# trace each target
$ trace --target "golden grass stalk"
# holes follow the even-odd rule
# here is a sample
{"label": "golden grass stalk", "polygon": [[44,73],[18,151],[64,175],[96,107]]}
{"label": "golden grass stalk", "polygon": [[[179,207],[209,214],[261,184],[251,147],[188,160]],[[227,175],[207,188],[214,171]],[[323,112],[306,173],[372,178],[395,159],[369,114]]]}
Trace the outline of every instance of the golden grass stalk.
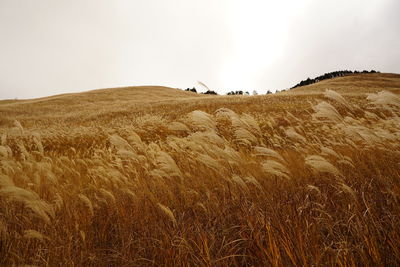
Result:
{"label": "golden grass stalk", "polygon": [[344,97],[335,91],[327,89],[326,89],[324,93],[324,96],[329,99],[333,100],[342,105],[351,111],[353,109],[349,103],[344,99]]}
{"label": "golden grass stalk", "polygon": [[265,173],[272,174],[272,175],[288,179],[290,179],[290,173],[288,169],[282,164],[276,161],[272,160],[267,160],[266,162],[262,163],[262,169]]}
{"label": "golden grass stalk", "polygon": [[175,217],[171,209],[168,207],[160,203],[157,203],[157,206],[162,213],[172,222],[174,227],[178,226],[177,225],[177,222]]}
{"label": "golden grass stalk", "polygon": [[21,134],[25,133],[24,132],[24,129],[21,124],[18,120],[14,120],[14,125],[18,130],[20,133]]}
{"label": "golden grass stalk", "polygon": [[302,143],[306,142],[306,141],[305,137],[301,135],[294,130],[294,128],[290,127],[289,128],[285,130],[285,132],[286,136],[295,141]]}
{"label": "golden grass stalk", "polygon": [[56,193],[53,200],[53,204],[55,208],[56,212],[57,211],[61,210],[64,205],[64,201],[62,197],[59,193]]}
{"label": "golden grass stalk", "polygon": [[167,125],[169,131],[176,132],[188,133],[190,130],[186,125],[180,122],[172,122]]}
{"label": "golden grass stalk", "polygon": [[264,147],[257,146],[253,148],[253,153],[257,156],[263,156],[270,157],[274,159],[278,160],[282,162],[285,162],[284,158],[277,152],[274,150]]}
{"label": "golden grass stalk", "polygon": [[3,146],[5,146],[7,142],[7,135],[8,134],[4,133],[0,135],[2,136],[1,137],[0,142],[1,140],[0,144]]}
{"label": "golden grass stalk", "polygon": [[250,144],[257,144],[258,142],[257,138],[250,132],[247,130],[243,128],[238,128],[234,131],[234,135],[236,139],[239,143]]}
{"label": "golden grass stalk", "polygon": [[33,140],[38,150],[42,155],[44,151],[44,150],[40,134],[37,132],[33,132],[35,133],[32,133]]}
{"label": "golden grass stalk", "polygon": [[109,140],[112,146],[118,150],[131,150],[131,146],[130,145],[126,140],[119,136],[115,134],[114,134],[109,137]]}
{"label": "golden grass stalk", "polygon": [[5,198],[9,201],[23,204],[25,208],[32,212],[33,215],[41,219],[46,223],[50,223],[50,218],[54,218],[54,211],[50,204],[44,201],[39,199],[39,196],[35,193],[13,185],[11,184],[11,180],[6,178],[6,176],[1,176],[2,186],[0,190],[0,196]]}
{"label": "golden grass stalk", "polygon": [[171,177],[183,177],[181,171],[172,157],[167,153],[163,151],[159,151],[156,155],[156,162],[157,168],[161,170]]}
{"label": "golden grass stalk", "polygon": [[109,191],[107,189],[101,188],[100,188],[98,192],[105,198],[108,204],[110,204],[115,205],[116,203],[116,199],[114,195]]}
{"label": "golden grass stalk", "polygon": [[94,214],[94,210],[92,202],[86,195],[82,194],[78,194],[78,198],[81,202],[88,210],[91,216],[95,215]]}
{"label": "golden grass stalk", "polygon": [[8,233],[7,229],[7,226],[5,222],[1,219],[0,220],[0,240],[4,240],[6,239],[7,231]]}
{"label": "golden grass stalk", "polygon": [[397,95],[391,92],[387,91],[380,91],[382,92],[368,94],[366,98],[372,102],[372,104],[379,106],[393,107],[400,108],[400,97]]}
{"label": "golden grass stalk", "polygon": [[316,186],[312,185],[307,185],[307,187],[306,188],[310,191],[314,191],[318,193],[319,194],[321,194],[321,190]]}
{"label": "golden grass stalk", "polygon": [[339,176],[340,174],[339,170],[334,166],[326,159],[321,156],[317,155],[310,155],[305,158],[305,164],[311,167],[314,171],[324,173],[328,173],[332,174],[336,176]]}
{"label": "golden grass stalk", "polygon": [[334,122],[338,123],[344,120],[343,119],[343,118],[336,109],[335,107],[334,107],[330,104],[324,101],[323,101],[314,106],[313,108],[315,112],[312,116],[313,116],[314,119],[327,119]]}
{"label": "golden grass stalk", "polygon": [[251,184],[255,186],[259,189],[262,189],[262,187],[260,183],[252,176],[246,176],[245,175],[244,180],[247,184]]}
{"label": "golden grass stalk", "polygon": [[206,154],[198,154],[196,158],[197,158],[197,161],[203,164],[210,169],[216,171],[214,172],[219,172],[225,169],[224,168],[216,159],[215,159]]}
{"label": "golden grass stalk", "polygon": [[3,188],[10,187],[14,186],[14,182],[13,182],[12,178],[9,177],[9,176],[2,174],[0,174],[0,187]]}
{"label": "golden grass stalk", "polygon": [[223,139],[218,135],[214,132],[209,131],[205,132],[196,132],[192,134],[188,137],[189,141],[195,142],[200,145],[212,144],[222,147],[225,145],[225,140]]}
{"label": "golden grass stalk", "polygon": [[189,121],[196,129],[204,131],[210,130],[208,131],[215,131],[216,129],[216,123],[208,113],[198,110],[196,110],[188,114]]}
{"label": "golden grass stalk", "polygon": [[33,215],[38,218],[49,224],[51,223],[51,219],[55,219],[55,212],[52,206],[48,203],[42,200],[30,200],[32,201],[27,201],[24,203],[26,208],[33,212]]}
{"label": "golden grass stalk", "polygon": [[232,181],[236,183],[240,188],[247,192],[249,191],[249,189],[244,181],[241,177],[237,175],[233,175],[232,177]]}
{"label": "golden grass stalk", "polygon": [[354,199],[356,199],[356,194],[354,190],[349,186],[346,184],[342,182],[342,183],[339,184],[340,187],[343,192],[350,194],[353,198]]}
{"label": "golden grass stalk", "polygon": [[28,239],[34,239],[39,241],[43,241],[48,238],[46,237],[42,234],[39,232],[35,230],[31,230],[33,229],[29,230],[25,230],[24,233],[23,238]]}
{"label": "golden grass stalk", "polygon": [[240,118],[243,123],[245,124],[247,129],[254,134],[261,135],[261,130],[258,123],[253,116],[252,116],[248,114],[242,114]]}
{"label": "golden grass stalk", "polygon": [[325,146],[321,146],[321,155],[328,155],[333,157],[337,159],[342,159],[342,156],[340,155],[335,151],[331,148]]}

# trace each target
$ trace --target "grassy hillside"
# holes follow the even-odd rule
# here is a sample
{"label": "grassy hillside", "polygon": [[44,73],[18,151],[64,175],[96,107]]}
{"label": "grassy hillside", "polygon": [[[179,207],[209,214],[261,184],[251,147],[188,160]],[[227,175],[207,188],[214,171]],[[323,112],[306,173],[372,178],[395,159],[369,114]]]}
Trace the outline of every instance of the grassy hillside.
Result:
{"label": "grassy hillside", "polygon": [[332,79],[272,95],[256,96],[206,96],[164,87],[136,87],[108,89],[29,100],[0,101],[0,265],[25,264],[39,265],[136,266],[190,266],[309,266],[400,265],[400,259],[400,74],[363,74]]}

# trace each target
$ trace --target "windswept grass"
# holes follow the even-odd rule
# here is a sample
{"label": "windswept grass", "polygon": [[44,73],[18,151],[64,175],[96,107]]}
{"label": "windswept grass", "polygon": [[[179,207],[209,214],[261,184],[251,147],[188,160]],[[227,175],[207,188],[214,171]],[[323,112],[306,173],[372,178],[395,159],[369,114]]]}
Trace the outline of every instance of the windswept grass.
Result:
{"label": "windswept grass", "polygon": [[108,90],[43,99],[0,103],[0,136],[0,265],[75,266],[353,266],[358,265],[381,266],[396,266],[400,264],[400,123],[399,76],[386,74],[362,75],[362,79],[350,76],[322,82],[276,95],[250,97],[242,96],[203,96],[157,87],[158,99],[139,101],[146,96],[140,88]]}

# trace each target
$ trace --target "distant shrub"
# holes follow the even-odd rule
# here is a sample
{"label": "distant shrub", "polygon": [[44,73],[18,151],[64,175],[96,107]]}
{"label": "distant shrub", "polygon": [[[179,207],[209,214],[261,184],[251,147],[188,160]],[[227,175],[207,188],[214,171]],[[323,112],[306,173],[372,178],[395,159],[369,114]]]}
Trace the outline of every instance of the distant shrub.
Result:
{"label": "distant shrub", "polygon": [[211,90],[207,90],[207,91],[202,94],[205,94],[218,95],[215,91]]}
{"label": "distant shrub", "polygon": [[236,90],[238,91],[231,91],[226,94],[228,95],[242,95],[245,93],[241,90]]}
{"label": "distant shrub", "polygon": [[184,91],[188,91],[192,92],[197,93],[197,91],[195,87],[191,88],[192,89],[188,88]]}

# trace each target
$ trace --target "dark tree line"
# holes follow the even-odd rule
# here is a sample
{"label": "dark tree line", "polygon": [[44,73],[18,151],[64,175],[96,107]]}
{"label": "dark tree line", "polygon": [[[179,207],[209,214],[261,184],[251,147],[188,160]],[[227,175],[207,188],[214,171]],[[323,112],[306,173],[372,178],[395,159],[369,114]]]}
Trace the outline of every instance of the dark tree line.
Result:
{"label": "dark tree line", "polygon": [[215,91],[211,90],[208,90],[205,92],[201,94],[209,94],[214,95],[218,95]]}
{"label": "dark tree line", "polygon": [[[206,94],[217,95],[217,93],[215,91],[211,90],[207,90],[206,92],[200,93],[202,94]],[[195,87],[191,88],[192,89],[188,88],[184,90],[186,91],[188,91],[192,92],[197,93],[197,91]]]}
{"label": "dark tree line", "polygon": [[342,70],[340,71],[336,71],[328,73],[326,73],[313,79],[308,78],[308,79],[302,81],[291,88],[292,89],[298,87],[307,85],[315,83],[323,80],[330,79],[337,77],[345,76],[353,74],[366,73],[380,73],[374,70],[368,71],[367,70],[359,71]]}
{"label": "dark tree line", "polygon": [[[249,95],[251,94],[247,91],[238,90],[236,91],[231,91],[226,94],[228,95]],[[207,90],[206,92],[200,93],[203,94],[218,95],[218,93],[212,90]],[[197,91],[195,87],[191,88],[188,88],[184,90],[187,91],[197,93]]]}
{"label": "dark tree line", "polygon": [[231,91],[226,94],[229,95],[249,95],[249,92],[247,91],[245,92],[241,90],[237,90],[239,91]]}

